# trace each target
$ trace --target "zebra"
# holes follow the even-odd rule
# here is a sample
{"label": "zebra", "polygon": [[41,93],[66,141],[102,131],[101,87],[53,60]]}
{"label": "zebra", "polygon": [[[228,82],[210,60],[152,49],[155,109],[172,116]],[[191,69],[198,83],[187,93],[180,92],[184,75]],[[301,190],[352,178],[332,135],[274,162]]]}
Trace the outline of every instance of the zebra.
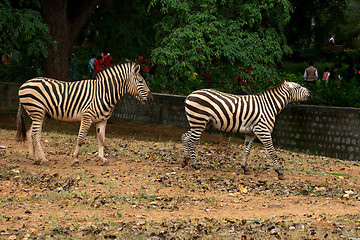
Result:
{"label": "zebra", "polygon": [[[47,166],[49,163],[40,144],[42,127],[45,117],[51,117],[63,121],[80,121],[80,126],[75,149],[73,153],[73,159],[72,166],[79,166],[80,163],[78,159],[80,147],[84,144],[84,140],[92,123],[95,123],[99,149],[98,156],[101,165],[107,165],[109,161],[104,158],[104,150],[105,132],[107,121],[110,117],[113,111],[115,106],[122,96],[128,93],[145,105],[150,105],[154,99],[145,81],[140,73],[140,65],[134,62],[129,61],[124,63],[112,66],[97,73],[94,79],[83,80],[74,82],[65,82],[45,77],[41,77],[30,79],[20,86],[18,94],[19,96],[19,105],[17,117],[17,141],[24,142],[27,137],[29,144],[29,158],[34,160],[34,164]],[[24,107],[32,122],[28,132],[26,132],[22,111]]]}
{"label": "zebra", "polygon": [[253,140],[257,137],[262,142],[268,153],[271,157],[279,179],[283,180],[284,176],[279,167],[277,161],[277,155],[272,142],[271,134],[273,130],[275,122],[275,118],[288,103],[305,101],[311,98],[311,92],[297,83],[291,82],[284,80],[282,83],[259,94],[255,95],[234,95],[210,89],[197,90],[188,95],[185,101],[185,112],[190,126],[190,130],[182,135],[182,139],[184,151],[184,159],[182,167],[185,167],[191,158],[191,166],[196,169],[199,169],[199,164],[197,163],[195,149],[202,133],[208,126],[212,125],[216,128],[222,131],[236,133],[245,133],[244,155],[241,165],[245,175],[251,174],[247,168],[247,161]]}

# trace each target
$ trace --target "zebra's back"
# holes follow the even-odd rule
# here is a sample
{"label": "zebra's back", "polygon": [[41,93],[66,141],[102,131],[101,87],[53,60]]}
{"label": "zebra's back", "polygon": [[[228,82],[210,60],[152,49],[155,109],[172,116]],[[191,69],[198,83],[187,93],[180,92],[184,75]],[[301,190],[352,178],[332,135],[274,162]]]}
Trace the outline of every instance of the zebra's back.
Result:
{"label": "zebra's back", "polygon": [[33,78],[24,83],[19,90],[19,97],[20,101],[30,116],[37,113],[43,113],[57,119],[65,121],[79,121],[83,113],[90,104],[93,98],[93,93],[95,90],[95,80],[85,80],[73,82],[65,82],[49,78]]}
{"label": "zebra's back", "polygon": [[260,103],[258,95],[234,95],[210,89],[204,89],[202,90],[198,90],[190,94],[185,101],[185,106],[187,117],[191,126],[199,126],[203,125],[205,120],[207,126],[208,125],[213,124],[217,129],[228,132],[240,132],[244,133],[251,132],[253,127],[259,122],[262,116],[262,106]]}

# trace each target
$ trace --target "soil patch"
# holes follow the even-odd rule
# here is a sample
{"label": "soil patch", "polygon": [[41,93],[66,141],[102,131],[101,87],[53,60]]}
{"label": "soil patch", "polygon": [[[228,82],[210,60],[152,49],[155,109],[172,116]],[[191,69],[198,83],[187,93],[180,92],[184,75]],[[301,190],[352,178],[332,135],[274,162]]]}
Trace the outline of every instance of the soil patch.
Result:
{"label": "soil patch", "polygon": [[255,144],[249,159],[249,166],[252,171],[251,175],[244,175],[239,165],[242,159],[243,139],[205,133],[197,149],[201,170],[195,170],[190,167],[180,168],[183,157],[181,135],[187,130],[165,126],[158,126],[129,121],[111,119],[108,125],[105,153],[110,162],[110,166],[99,166],[96,159],[97,143],[94,128],[90,132],[80,154],[81,166],[75,168],[70,165],[79,124],[47,120],[42,135],[42,144],[50,162],[49,166],[36,166],[27,157],[27,146],[15,141],[15,114],[0,114],[0,238],[9,239],[58,238],[85,239],[340,239],[360,239],[360,163],[319,156],[314,156],[277,149],[281,165],[284,170],[285,180],[280,181],[271,166],[266,160],[264,147]]}

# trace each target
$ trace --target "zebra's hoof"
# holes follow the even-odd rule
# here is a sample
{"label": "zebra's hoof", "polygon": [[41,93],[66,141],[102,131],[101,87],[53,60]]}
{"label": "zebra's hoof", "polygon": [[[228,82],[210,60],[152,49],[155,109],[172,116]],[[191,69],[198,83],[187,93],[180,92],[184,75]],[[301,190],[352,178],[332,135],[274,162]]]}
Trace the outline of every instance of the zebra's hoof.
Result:
{"label": "zebra's hoof", "polygon": [[184,160],[181,165],[182,168],[184,168],[188,165],[188,161]]}
{"label": "zebra's hoof", "polygon": [[278,177],[279,180],[284,180],[285,178],[283,174],[279,174]]}
{"label": "zebra's hoof", "polygon": [[98,165],[101,166],[109,166],[110,164],[110,162],[106,159],[102,159],[99,163]]}
{"label": "zebra's hoof", "polygon": [[72,167],[79,167],[80,166],[80,162],[78,160],[74,160],[71,164]]}
{"label": "zebra's hoof", "polygon": [[251,173],[252,172],[246,169],[244,169],[244,175],[250,175]]}
{"label": "zebra's hoof", "polygon": [[49,165],[49,161],[45,159],[41,161],[40,164],[42,166],[48,166]]}
{"label": "zebra's hoof", "polygon": [[196,163],[195,164],[191,164],[191,165],[194,169],[199,170],[200,168],[200,164]]}
{"label": "zebra's hoof", "polygon": [[41,165],[41,161],[39,160],[35,160],[34,163],[34,165]]}
{"label": "zebra's hoof", "polygon": [[251,173],[247,168],[246,166],[241,166],[242,170],[243,168],[244,174],[245,175],[250,175]]}

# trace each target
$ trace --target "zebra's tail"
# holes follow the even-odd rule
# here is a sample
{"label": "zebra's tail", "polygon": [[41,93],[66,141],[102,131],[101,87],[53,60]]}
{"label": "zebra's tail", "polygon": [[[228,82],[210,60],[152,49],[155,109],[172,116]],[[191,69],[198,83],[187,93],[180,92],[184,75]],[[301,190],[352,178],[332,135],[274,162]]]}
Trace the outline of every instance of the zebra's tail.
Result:
{"label": "zebra's tail", "polygon": [[17,116],[17,127],[16,140],[20,142],[25,142],[26,138],[26,129],[24,120],[22,112],[23,112],[22,107],[21,101],[20,103],[19,101],[19,106]]}

